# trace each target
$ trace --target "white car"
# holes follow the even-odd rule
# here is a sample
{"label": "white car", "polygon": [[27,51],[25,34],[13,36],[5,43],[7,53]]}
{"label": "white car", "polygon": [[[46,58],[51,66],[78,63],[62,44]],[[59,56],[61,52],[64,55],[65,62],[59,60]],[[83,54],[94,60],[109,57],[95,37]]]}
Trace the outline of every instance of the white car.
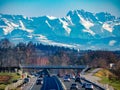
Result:
{"label": "white car", "polygon": [[94,90],[94,88],[93,84],[89,83],[86,83],[85,86],[85,90]]}
{"label": "white car", "polygon": [[71,79],[75,79],[75,76],[73,75],[70,76]]}
{"label": "white car", "polygon": [[39,78],[36,80],[36,85],[42,85],[43,83],[43,79]]}
{"label": "white car", "polygon": [[66,77],[64,77],[64,82],[70,82],[70,78]]}

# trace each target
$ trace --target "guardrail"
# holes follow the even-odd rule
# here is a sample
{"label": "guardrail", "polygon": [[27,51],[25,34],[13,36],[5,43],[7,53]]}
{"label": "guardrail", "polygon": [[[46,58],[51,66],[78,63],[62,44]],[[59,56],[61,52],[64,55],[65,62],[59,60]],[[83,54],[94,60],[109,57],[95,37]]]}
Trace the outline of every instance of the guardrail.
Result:
{"label": "guardrail", "polygon": [[9,90],[14,89],[21,85],[22,83],[23,85],[23,80],[22,79],[20,80],[15,83],[10,84],[7,86],[6,86],[5,90]]}
{"label": "guardrail", "polygon": [[84,68],[81,72],[81,74],[83,74],[91,68],[92,67],[86,66],[86,68]]}
{"label": "guardrail", "polygon": [[[91,81],[87,79],[84,77],[85,78],[81,77],[81,79],[89,83],[91,83],[95,86],[102,90],[106,90],[106,87],[101,85],[100,86],[100,82],[99,85],[97,82]],[[84,69],[83,69],[81,74],[83,74],[84,75],[86,71],[91,67],[88,66]]]}
{"label": "guardrail", "polygon": [[91,83],[95,86],[102,90],[106,90],[107,89],[103,86],[99,85],[96,83],[91,81],[84,78],[80,78],[83,80],[89,83]]}
{"label": "guardrail", "polygon": [[68,90],[66,88],[62,82],[57,76],[53,76],[56,80],[60,88],[60,90]]}

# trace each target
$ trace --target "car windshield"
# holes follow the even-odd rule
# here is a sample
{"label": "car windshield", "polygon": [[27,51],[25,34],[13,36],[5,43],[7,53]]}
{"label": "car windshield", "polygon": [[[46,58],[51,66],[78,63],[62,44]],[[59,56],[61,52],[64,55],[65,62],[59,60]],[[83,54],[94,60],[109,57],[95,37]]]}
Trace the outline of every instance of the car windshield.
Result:
{"label": "car windshield", "polygon": [[42,81],[42,79],[38,79],[37,81]]}
{"label": "car windshield", "polygon": [[76,86],[78,84],[72,84],[72,86]]}
{"label": "car windshield", "polygon": [[64,77],[64,79],[68,79],[68,77]]}
{"label": "car windshield", "polygon": [[92,89],[93,85],[91,84],[86,84],[86,87],[91,87]]}
{"label": "car windshield", "polygon": [[91,86],[93,84],[87,84],[85,85]]}

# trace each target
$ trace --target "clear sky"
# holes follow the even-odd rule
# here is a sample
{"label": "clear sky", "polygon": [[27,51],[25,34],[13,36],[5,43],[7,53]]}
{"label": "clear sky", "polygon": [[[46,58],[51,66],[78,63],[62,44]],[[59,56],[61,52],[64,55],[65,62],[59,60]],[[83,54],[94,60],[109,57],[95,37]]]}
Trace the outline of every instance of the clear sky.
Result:
{"label": "clear sky", "polygon": [[0,13],[7,14],[21,15],[30,16],[30,17],[33,16],[41,16],[48,15],[58,17],[64,17],[67,13],[69,10],[73,10],[84,9],[85,11],[89,11],[94,13],[104,11],[104,12],[108,12],[116,16],[120,17],[120,0],[0,0]]}

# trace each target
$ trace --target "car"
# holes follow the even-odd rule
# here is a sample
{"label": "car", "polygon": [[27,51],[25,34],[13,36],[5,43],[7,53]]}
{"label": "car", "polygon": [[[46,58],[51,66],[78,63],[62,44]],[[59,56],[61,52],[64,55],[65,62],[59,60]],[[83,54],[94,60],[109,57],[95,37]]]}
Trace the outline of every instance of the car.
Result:
{"label": "car", "polygon": [[82,88],[85,88],[86,83],[82,83]]}
{"label": "car", "polygon": [[24,83],[27,83],[31,80],[29,78],[24,78]]}
{"label": "car", "polygon": [[36,85],[40,85],[43,84],[43,79],[39,78],[36,80]]}
{"label": "car", "polygon": [[74,84],[71,84],[70,90],[78,90],[79,89],[77,84],[76,83],[72,83]]}
{"label": "car", "polygon": [[65,81],[70,82],[70,78],[68,77],[64,77],[64,82],[67,82]]}
{"label": "car", "polygon": [[66,74],[65,76],[69,78],[70,78],[70,74]]}
{"label": "car", "polygon": [[39,78],[43,78],[44,76],[45,75],[41,74],[40,73]]}
{"label": "car", "polygon": [[73,75],[70,76],[71,79],[75,79],[75,76]]}
{"label": "car", "polygon": [[80,77],[77,77],[75,80],[75,82],[77,82],[81,83],[81,81]]}
{"label": "car", "polygon": [[89,83],[86,83],[85,86],[85,90],[94,90],[94,88],[93,84]]}
{"label": "car", "polygon": [[37,77],[40,75],[36,73],[34,76]]}

